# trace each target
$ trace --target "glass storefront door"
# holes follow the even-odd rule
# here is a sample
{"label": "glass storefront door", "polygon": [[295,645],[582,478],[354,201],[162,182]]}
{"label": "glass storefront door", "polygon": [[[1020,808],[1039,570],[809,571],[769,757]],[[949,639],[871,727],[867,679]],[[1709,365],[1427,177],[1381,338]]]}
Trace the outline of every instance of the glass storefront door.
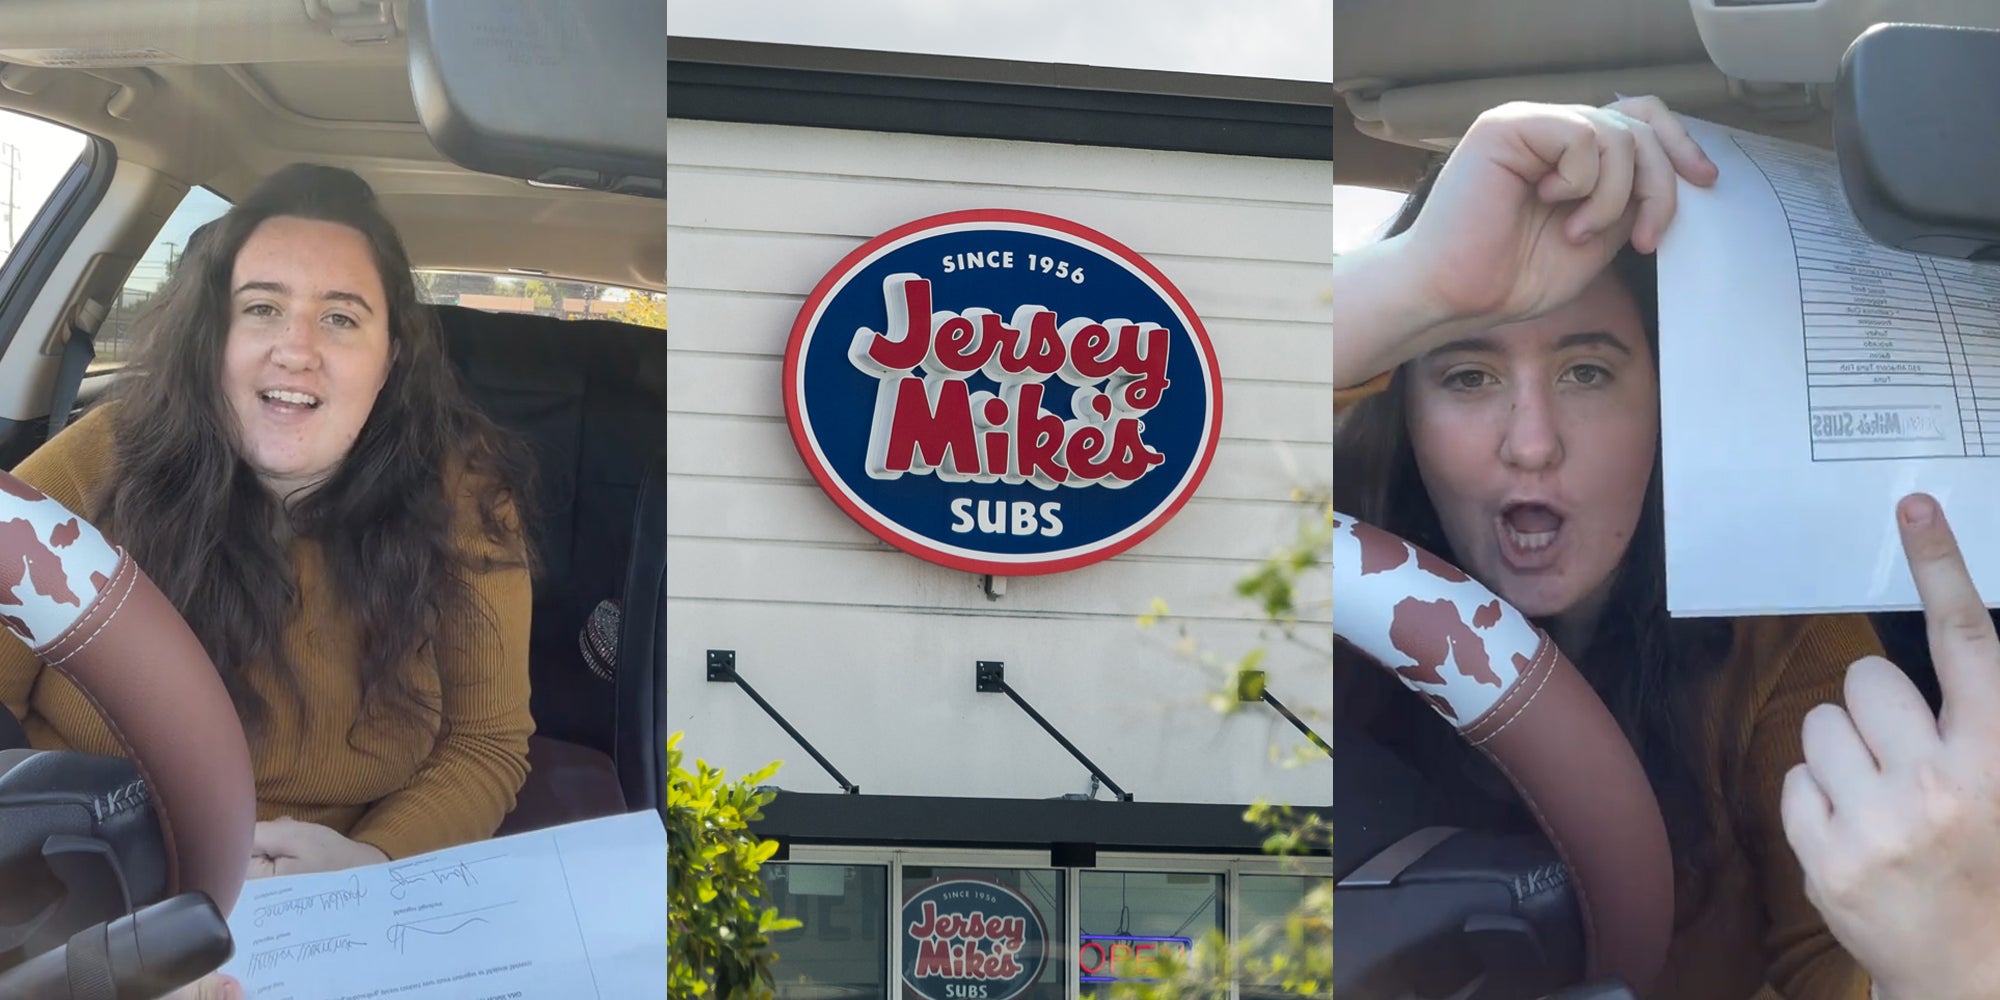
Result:
{"label": "glass storefront door", "polygon": [[782,863],[763,866],[764,880],[782,917],[801,920],[803,927],[772,935],[772,950],[776,953],[774,990],[777,1000],[843,1000],[847,998],[881,998],[889,995],[883,914],[886,909],[888,866]]}
{"label": "glass storefront door", "polygon": [[[775,936],[775,979],[779,1000],[866,997],[906,1000],[1084,1000],[1102,995],[1122,975],[1145,980],[1149,964],[1219,933],[1245,946],[1281,933],[1284,917],[1313,889],[1330,881],[1332,874],[1300,874],[1272,859],[1100,855],[1097,868],[1061,869],[1032,864],[1046,853],[935,851],[800,846],[789,862],[766,864],[765,876],[783,915],[804,921],[804,927]],[[1278,996],[1267,985],[1245,981],[1233,993],[1235,1000]]]}
{"label": "glass storefront door", "polygon": [[[1314,890],[1332,885],[1332,875],[1319,876],[1290,874],[1242,874],[1237,879],[1238,918],[1238,938],[1253,959],[1253,967],[1269,969],[1273,959],[1282,953],[1286,939],[1286,918]],[[1259,981],[1254,976],[1239,985],[1239,1000],[1288,1000],[1296,995],[1280,989],[1277,983]]]}
{"label": "glass storefront door", "polygon": [[902,995],[909,1000],[1063,1000],[1067,999],[1065,873],[1056,869],[941,867],[905,863],[901,868],[902,900],[896,924],[899,942]]}
{"label": "glass storefront door", "polygon": [[1081,996],[1097,997],[1107,984],[1126,978],[1151,980],[1150,969],[1166,953],[1185,957],[1200,939],[1228,930],[1224,916],[1224,874],[1098,870],[1079,871],[1079,932],[1077,940],[1077,960]]}

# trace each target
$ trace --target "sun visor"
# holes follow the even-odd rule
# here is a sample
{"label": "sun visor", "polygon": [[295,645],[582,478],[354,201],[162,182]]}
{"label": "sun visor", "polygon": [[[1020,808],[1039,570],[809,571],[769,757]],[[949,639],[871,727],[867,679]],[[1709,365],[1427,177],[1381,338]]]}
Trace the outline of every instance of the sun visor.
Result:
{"label": "sun visor", "polygon": [[1989,0],[1689,0],[1700,36],[1713,63],[1731,78],[1764,83],[1831,84],[1837,80],[1843,53],[1871,25],[1889,21],[2000,28],[2000,4]]}
{"label": "sun visor", "polygon": [[1373,92],[1364,86],[1343,89],[1343,96],[1359,130],[1377,139],[1440,150],[1449,149],[1480,114],[1497,105],[1511,101],[1598,105],[1610,103],[1620,95],[1655,95],[1675,109],[1692,112],[1729,105],[1733,99],[1730,81],[1705,63],[1417,84]]}
{"label": "sun visor", "polygon": [[528,0],[411,0],[408,25],[411,92],[422,126],[440,153],[465,168],[547,184],[664,198],[667,69],[665,4],[658,0],[573,0],[560,4]]}

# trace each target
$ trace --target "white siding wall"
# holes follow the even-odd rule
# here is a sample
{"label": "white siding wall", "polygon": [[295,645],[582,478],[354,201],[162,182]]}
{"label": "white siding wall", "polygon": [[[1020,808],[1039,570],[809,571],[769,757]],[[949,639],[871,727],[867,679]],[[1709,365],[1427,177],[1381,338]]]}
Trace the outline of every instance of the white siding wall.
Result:
{"label": "white siding wall", "polygon": [[[1330,801],[1331,767],[1325,758],[1291,769],[1272,761],[1272,747],[1295,747],[1299,734],[1262,705],[1223,719],[1203,702],[1218,677],[1171,651],[1171,636],[1142,633],[1135,620],[1159,596],[1213,648],[1234,653],[1259,640],[1257,610],[1231,593],[1236,578],[1292,535],[1305,510],[1288,499],[1293,488],[1326,486],[1331,445],[1330,166],[1285,160],[673,120],[669,190],[669,713],[688,753],[739,773],[775,759],[787,762],[775,783],[799,791],[831,791],[835,784],[734,686],[705,682],[705,650],[735,649],[742,674],[866,793],[1039,798],[1086,790],[1089,774],[1004,697],[974,693],[974,661],[1004,660],[1011,685],[1125,788],[1147,801],[1242,802],[1263,794],[1307,805]],[[1027,209],[1069,218],[1129,245],[1169,275],[1205,322],[1224,378],[1224,420],[1218,456],[1193,500],[1157,534],[1119,557],[1070,574],[1009,579],[1000,599],[988,599],[979,576],[938,567],[890,548],[850,520],[814,485],[785,428],[779,368],[791,325],[808,291],[844,255],[879,233],[928,214],[982,207]],[[1274,693],[1298,709],[1331,707],[1329,580],[1323,572],[1305,584],[1311,650],[1275,639],[1268,662]]]}

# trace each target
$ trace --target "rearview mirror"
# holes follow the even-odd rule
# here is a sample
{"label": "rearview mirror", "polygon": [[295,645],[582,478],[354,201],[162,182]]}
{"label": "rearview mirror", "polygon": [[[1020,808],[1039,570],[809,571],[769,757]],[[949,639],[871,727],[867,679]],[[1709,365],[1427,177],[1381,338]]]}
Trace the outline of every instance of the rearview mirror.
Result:
{"label": "rearview mirror", "polygon": [[562,4],[532,0],[411,0],[409,7],[409,70],[412,96],[423,127],[440,154],[468,169],[540,182],[664,198],[666,131],[666,13],[664,0],[566,0]]}
{"label": "rearview mirror", "polygon": [[1833,130],[1843,186],[1859,224],[1876,241],[1907,251],[1974,260],[2000,259],[2000,30],[1883,23],[1864,32],[1844,54],[1836,86]]}

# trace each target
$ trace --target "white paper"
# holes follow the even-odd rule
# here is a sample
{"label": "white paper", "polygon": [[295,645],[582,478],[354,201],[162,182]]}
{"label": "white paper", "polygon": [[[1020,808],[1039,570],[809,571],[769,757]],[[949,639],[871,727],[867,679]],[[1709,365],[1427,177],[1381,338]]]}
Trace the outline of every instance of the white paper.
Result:
{"label": "white paper", "polygon": [[1910,491],[1927,491],[1941,500],[1989,606],[2000,596],[2000,462],[1979,460],[2000,455],[2000,267],[1908,254],[1871,241],[1852,216],[1832,152],[1691,120],[1693,135],[1719,167],[1719,181],[1707,190],[1681,182],[1677,215],[1659,252],[1663,445],[1669,611],[1678,616],[1918,609],[1896,528],[1894,504]]}
{"label": "white paper", "polygon": [[644,811],[494,839],[400,861],[337,872],[253,880],[246,887],[229,920],[236,951],[222,971],[239,978],[253,1000],[371,1000],[388,997],[505,1000],[659,997],[666,991],[665,832],[657,813]]}

